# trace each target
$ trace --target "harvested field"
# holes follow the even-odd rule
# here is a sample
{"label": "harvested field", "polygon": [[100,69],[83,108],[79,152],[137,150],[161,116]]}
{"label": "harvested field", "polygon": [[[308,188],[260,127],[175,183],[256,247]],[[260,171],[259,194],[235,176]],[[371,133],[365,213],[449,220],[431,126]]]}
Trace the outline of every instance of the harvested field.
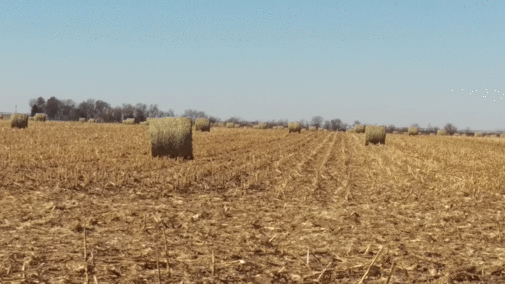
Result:
{"label": "harvested field", "polygon": [[[382,147],[366,147],[360,135],[337,132],[306,131],[299,135],[288,135],[283,131],[257,131],[253,129],[217,128],[207,133],[193,132],[193,161],[151,157],[148,128],[102,123],[98,124],[55,122],[37,123],[25,129],[12,129],[7,121],[0,121],[0,229],[0,277],[2,283],[83,283],[87,274],[92,284],[96,276],[97,283],[158,283],[158,274],[163,283],[312,283],[318,279],[320,283],[358,283],[368,269],[366,283],[385,283],[394,262],[396,266],[390,283],[505,283],[505,221],[503,217],[505,205],[505,139],[448,139],[444,137],[391,135]],[[84,257],[84,234],[86,238],[87,266]]]}

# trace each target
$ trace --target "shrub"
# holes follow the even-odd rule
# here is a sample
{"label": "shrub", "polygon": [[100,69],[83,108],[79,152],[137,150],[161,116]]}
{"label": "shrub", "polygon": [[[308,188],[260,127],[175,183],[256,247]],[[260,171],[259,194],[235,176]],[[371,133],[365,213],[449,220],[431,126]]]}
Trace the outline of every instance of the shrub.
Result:
{"label": "shrub", "polygon": [[167,156],[171,158],[180,158],[192,160],[193,159],[192,136],[192,123],[190,118],[178,118],[173,117],[169,118],[163,118],[150,121],[149,126],[151,150],[152,157]]}
{"label": "shrub", "polygon": [[295,132],[301,133],[302,127],[301,128],[301,123],[299,122],[290,122],[288,125],[288,133]]}
{"label": "shrub", "polygon": [[209,119],[203,118],[196,118],[195,123],[195,128],[197,131],[206,132],[210,132],[210,123]]}
{"label": "shrub", "polygon": [[385,144],[386,135],[386,131],[385,127],[381,126],[375,126],[367,125],[365,128],[365,146],[369,145],[369,143],[376,144]]}
{"label": "shrub", "polygon": [[11,127],[14,128],[27,128],[28,126],[28,115],[24,114],[14,113],[16,114],[12,114],[10,118]]}
{"label": "shrub", "polygon": [[47,119],[47,115],[44,113],[37,113],[36,115],[35,113],[34,120],[35,121],[45,122]]}

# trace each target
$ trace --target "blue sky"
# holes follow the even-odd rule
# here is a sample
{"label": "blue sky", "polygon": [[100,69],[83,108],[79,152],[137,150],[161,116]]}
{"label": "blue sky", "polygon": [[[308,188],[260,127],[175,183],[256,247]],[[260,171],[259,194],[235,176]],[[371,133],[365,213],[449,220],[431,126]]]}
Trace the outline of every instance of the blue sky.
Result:
{"label": "blue sky", "polygon": [[28,100],[39,96],[72,99],[78,103],[89,98],[105,100],[115,106],[124,103],[157,103],[161,109],[182,113],[186,109],[196,109],[224,119],[234,116],[262,120],[281,119],[298,120],[320,115],[327,119],[339,118],[346,122],[378,123],[405,127],[417,122],[422,128],[429,125],[441,127],[450,122],[460,129],[492,130],[505,128],[505,87],[504,82],[505,4],[503,0],[482,1],[450,0],[375,1],[371,0],[314,1],[192,1],[188,0],[154,1],[14,1],[2,0],[0,8],[0,111],[12,112],[17,104],[19,112],[29,112]]}

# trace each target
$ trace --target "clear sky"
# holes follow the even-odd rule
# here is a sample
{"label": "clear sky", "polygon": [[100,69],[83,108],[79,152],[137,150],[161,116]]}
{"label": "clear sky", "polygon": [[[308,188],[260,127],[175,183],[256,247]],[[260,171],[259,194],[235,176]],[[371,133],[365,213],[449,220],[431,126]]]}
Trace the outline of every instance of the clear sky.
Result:
{"label": "clear sky", "polygon": [[115,106],[124,103],[157,103],[161,109],[181,113],[186,109],[196,109],[224,119],[234,116],[249,120],[287,119],[292,120],[309,119],[316,114],[328,119],[339,118],[348,123],[359,120],[363,123],[393,124],[397,126],[408,126],[414,123],[443,127],[448,121],[460,129],[490,130],[505,129],[505,55],[505,0],[429,0],[395,1],[383,0],[311,1],[255,0],[198,1],[184,0],[156,1],[41,1],[1,0],[0,8],[0,111],[11,112],[18,106],[18,112],[29,112],[28,100],[39,96],[73,100],[78,103],[89,98],[105,100]]}

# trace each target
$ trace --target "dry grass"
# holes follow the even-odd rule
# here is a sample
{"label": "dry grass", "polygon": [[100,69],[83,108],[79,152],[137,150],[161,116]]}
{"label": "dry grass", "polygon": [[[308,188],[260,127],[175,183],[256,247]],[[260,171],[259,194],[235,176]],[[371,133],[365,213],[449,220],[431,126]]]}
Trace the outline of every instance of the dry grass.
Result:
{"label": "dry grass", "polygon": [[0,123],[0,189],[0,225],[4,233],[0,234],[0,274],[4,283],[83,283],[86,275],[84,263],[84,230],[86,234],[87,274],[99,283],[158,283],[158,274],[162,283],[315,283],[358,283],[368,270],[366,283],[384,283],[396,264],[389,283],[504,283],[505,261],[503,211],[505,207],[504,141],[499,139],[444,139],[426,136],[410,139],[404,136],[388,136],[387,146],[365,147],[361,136],[330,132],[307,132],[303,135],[287,135],[282,131],[227,130],[223,129],[193,136],[194,161],[151,158],[148,130],[142,127],[126,127],[116,124],[76,124],[49,121],[32,125],[23,131],[9,128],[8,123]]}
{"label": "dry grass", "polygon": [[473,136],[478,137],[484,137],[484,134],[479,132],[480,133],[477,132],[473,134],[475,135]]}
{"label": "dry grass", "polygon": [[226,126],[226,128],[234,128],[234,125],[236,124],[232,123],[227,123]]}
{"label": "dry grass", "polygon": [[27,128],[28,126],[28,116],[29,115],[16,113],[17,114],[12,114],[10,118],[10,124],[12,128]]}
{"label": "dry grass", "polygon": [[312,126],[307,129],[310,131],[317,131],[317,128]]}

